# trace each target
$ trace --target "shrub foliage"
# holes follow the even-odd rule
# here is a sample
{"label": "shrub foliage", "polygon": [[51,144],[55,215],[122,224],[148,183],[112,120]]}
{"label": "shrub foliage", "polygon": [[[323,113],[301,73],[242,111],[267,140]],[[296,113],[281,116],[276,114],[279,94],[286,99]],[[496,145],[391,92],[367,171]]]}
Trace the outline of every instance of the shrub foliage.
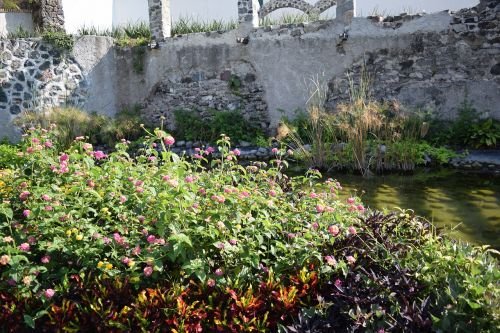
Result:
{"label": "shrub foliage", "polygon": [[334,180],[320,181],[319,172],[311,171],[304,177],[288,178],[283,172],[286,164],[284,151],[275,150],[276,157],[268,168],[263,162],[244,167],[237,163],[238,150],[231,150],[229,138],[223,136],[218,142],[218,155],[212,156],[214,150],[208,147],[188,162],[168,150],[175,140],[161,129],[150,133],[141,156],[130,158],[126,143],[117,144],[117,151],[108,156],[79,137],[65,153],[54,148],[53,127],[49,130],[31,129],[22,146],[22,162],[2,176],[2,201],[0,205],[0,322],[4,331],[76,331],[227,332],[368,331],[494,331],[499,328],[499,262],[489,254],[490,250],[457,243],[436,235],[431,225],[404,211],[387,215],[366,211],[359,198],[337,199],[343,187]]}

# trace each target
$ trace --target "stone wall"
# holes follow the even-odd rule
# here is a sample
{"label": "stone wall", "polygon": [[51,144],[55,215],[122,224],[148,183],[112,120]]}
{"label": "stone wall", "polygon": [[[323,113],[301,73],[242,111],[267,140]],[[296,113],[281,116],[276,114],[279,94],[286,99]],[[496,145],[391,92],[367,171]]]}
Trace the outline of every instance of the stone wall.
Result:
{"label": "stone wall", "polygon": [[27,39],[23,40],[0,40],[0,111],[3,115],[2,119],[11,118],[27,110],[42,109],[49,106],[55,106],[65,104],[83,105],[86,100],[86,82],[79,66],[71,57],[67,57],[59,51],[44,43],[39,39]]}
{"label": "stone wall", "polygon": [[40,0],[40,14],[39,12],[41,24],[43,29],[54,30],[64,30],[64,13],[62,4],[61,0]]}
{"label": "stone wall", "polygon": [[[453,118],[461,103],[467,98],[478,110],[487,112],[498,117],[500,108],[497,103],[500,95],[500,3],[496,1],[489,1],[487,6],[465,9],[453,14],[449,29],[443,32],[412,33],[409,48],[389,48],[383,47],[365,54],[365,56],[348,69],[350,79],[359,84],[362,75],[367,75],[371,83],[373,97],[379,100],[396,100],[404,105],[434,111],[444,118]],[[349,101],[349,79],[345,76],[336,76],[329,83],[330,91],[327,105],[334,110],[336,103]],[[368,18],[375,27],[396,30],[411,20],[421,19],[422,15],[408,15],[404,14],[387,18],[375,17]]]}
{"label": "stone wall", "polygon": [[230,67],[221,72],[194,72],[184,76],[180,73],[169,73],[168,77],[163,80],[154,87],[150,95],[142,105],[143,113],[147,121],[160,124],[160,118],[163,117],[171,130],[175,127],[174,111],[179,110],[197,111],[202,118],[210,118],[212,111],[229,111],[239,110],[246,119],[261,126],[264,131],[268,131],[270,123],[263,88],[257,81],[255,71],[246,63],[235,63]]}

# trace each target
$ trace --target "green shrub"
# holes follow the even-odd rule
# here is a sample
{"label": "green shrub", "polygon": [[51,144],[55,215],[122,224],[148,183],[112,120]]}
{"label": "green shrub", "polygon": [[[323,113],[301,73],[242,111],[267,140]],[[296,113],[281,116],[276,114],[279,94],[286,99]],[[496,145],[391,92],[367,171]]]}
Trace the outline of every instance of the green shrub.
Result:
{"label": "green shrub", "polygon": [[[197,332],[203,331],[270,332],[282,331],[299,324],[299,313],[319,313],[316,325],[327,324],[336,331],[394,331],[427,332],[432,330],[494,332],[499,329],[500,272],[498,260],[491,256],[495,251],[450,241],[437,234],[430,224],[405,211],[387,214],[366,211],[359,198],[338,199],[343,187],[334,180],[320,181],[321,175],[314,170],[301,177],[288,178],[283,172],[287,164],[284,150],[278,150],[268,169],[262,162],[245,167],[237,163],[238,151],[230,149],[230,138],[222,137],[217,143],[221,158],[215,157],[208,170],[203,160],[186,161],[169,150],[175,139],[158,129],[145,138],[143,154],[134,159],[129,156],[126,143],[118,144],[118,150],[108,156],[83,140],[76,141],[65,151],[59,150],[53,130],[31,129],[20,148],[24,159],[2,180],[0,210],[0,295],[2,302],[0,321],[5,331],[110,331],[158,331]],[[211,152],[200,150],[200,155],[207,156]],[[159,153],[153,146],[162,146]]]}
{"label": "green shrub", "polygon": [[429,136],[429,140],[434,143],[459,148],[495,148],[500,137],[500,122],[489,118],[486,119],[482,118],[483,114],[476,109],[466,98],[458,109],[458,116],[456,120],[452,121],[446,121],[438,119],[431,119],[431,123]]}
{"label": "green shrub", "polygon": [[196,111],[174,110],[176,134],[180,138],[192,141],[215,142],[221,134],[225,134],[233,138],[236,142],[241,141],[245,141],[255,143],[262,143],[263,134],[258,124],[252,121],[246,120],[243,116],[240,111],[209,111],[210,115],[209,119],[202,119],[200,115]]}
{"label": "green shrub", "polygon": [[0,169],[4,169],[11,168],[15,167],[21,160],[21,159],[17,154],[19,150],[18,147],[8,144],[0,144]]}
{"label": "green shrub", "polygon": [[67,34],[63,31],[46,30],[42,32],[42,39],[57,49],[61,51],[72,51],[74,46],[75,41],[73,36]]}

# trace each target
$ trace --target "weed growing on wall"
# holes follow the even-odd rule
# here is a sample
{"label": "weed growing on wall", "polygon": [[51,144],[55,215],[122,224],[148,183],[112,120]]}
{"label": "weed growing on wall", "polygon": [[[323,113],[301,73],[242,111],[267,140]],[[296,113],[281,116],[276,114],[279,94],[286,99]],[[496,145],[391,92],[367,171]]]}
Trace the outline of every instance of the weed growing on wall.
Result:
{"label": "weed growing on wall", "polygon": [[75,41],[73,36],[67,34],[63,31],[46,30],[42,32],[42,39],[60,51],[72,51],[74,46]]}

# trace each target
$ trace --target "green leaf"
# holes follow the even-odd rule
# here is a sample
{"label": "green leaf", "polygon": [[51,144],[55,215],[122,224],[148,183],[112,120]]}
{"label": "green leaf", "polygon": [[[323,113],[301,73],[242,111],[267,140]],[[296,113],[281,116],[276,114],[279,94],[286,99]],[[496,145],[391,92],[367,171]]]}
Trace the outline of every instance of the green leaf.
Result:
{"label": "green leaf", "polygon": [[34,318],[28,315],[24,315],[24,321],[27,326],[33,329],[35,329],[35,322]]}

